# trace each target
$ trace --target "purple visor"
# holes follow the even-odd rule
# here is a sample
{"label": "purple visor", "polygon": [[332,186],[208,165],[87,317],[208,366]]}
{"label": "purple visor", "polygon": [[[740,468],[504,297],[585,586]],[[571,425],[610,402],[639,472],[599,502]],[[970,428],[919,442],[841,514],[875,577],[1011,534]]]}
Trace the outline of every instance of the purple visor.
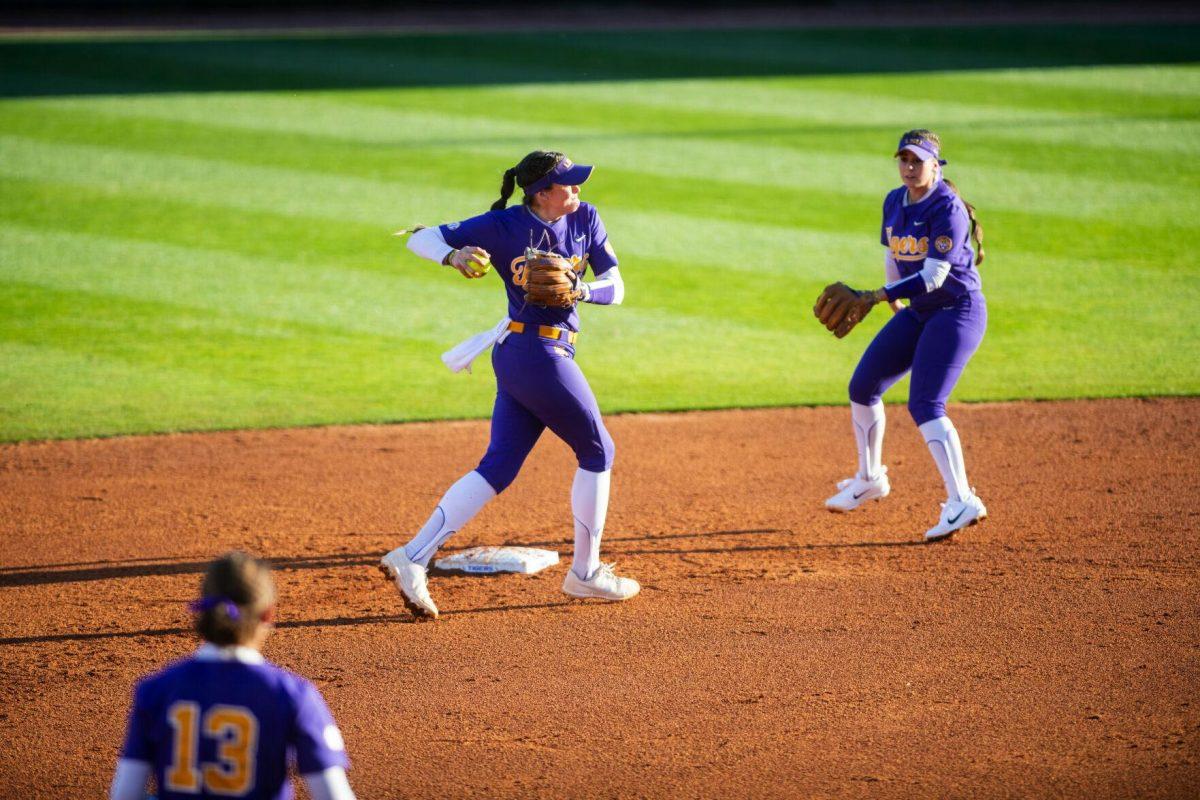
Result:
{"label": "purple visor", "polygon": [[523,189],[525,195],[530,196],[555,184],[571,186],[583,184],[589,177],[593,169],[592,166],[575,164],[569,158],[563,158],[549,173]]}
{"label": "purple visor", "polygon": [[939,147],[934,141],[917,136],[905,136],[900,141],[895,155],[899,156],[900,152],[907,150],[918,156],[923,160],[936,159],[940,165],[946,165],[947,161],[940,158]]}

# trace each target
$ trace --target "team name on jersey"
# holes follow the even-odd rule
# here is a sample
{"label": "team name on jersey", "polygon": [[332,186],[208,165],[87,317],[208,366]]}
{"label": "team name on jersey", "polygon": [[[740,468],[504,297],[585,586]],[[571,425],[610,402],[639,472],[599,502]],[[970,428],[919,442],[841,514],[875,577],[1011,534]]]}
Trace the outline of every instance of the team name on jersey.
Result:
{"label": "team name on jersey", "polygon": [[886,230],[891,254],[898,260],[920,260],[925,258],[929,248],[929,237],[925,236],[918,238],[911,235],[901,237],[892,235],[892,226],[888,226]]}

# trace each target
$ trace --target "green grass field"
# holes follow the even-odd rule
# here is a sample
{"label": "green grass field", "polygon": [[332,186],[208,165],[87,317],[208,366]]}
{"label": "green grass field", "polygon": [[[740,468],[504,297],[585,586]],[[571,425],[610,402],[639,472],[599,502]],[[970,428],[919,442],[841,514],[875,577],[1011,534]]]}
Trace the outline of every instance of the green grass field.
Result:
{"label": "green grass field", "polygon": [[961,401],[1200,393],[1200,26],[948,30],[936,61],[916,35],[876,30],[604,33],[571,51],[580,34],[504,36],[250,37],[0,42],[0,440],[141,432],[488,416],[494,385],[485,361],[470,375],[452,375],[437,359],[440,352],[504,314],[498,279],[471,282],[412,256],[391,233],[402,226],[464,218],[485,210],[497,195],[501,172],[531,149],[553,148],[598,167],[583,196],[600,208],[621,261],[628,297],[621,308],[585,307],[579,357],[606,411],[842,403],[852,366],[886,311],[838,343],[811,318],[811,303],[826,281],[880,284],[879,210],[884,192],[898,183],[890,156],[902,130],[925,125],[942,134],[951,177],[978,208],[989,252],[982,272],[992,321],[984,344],[955,395]]}

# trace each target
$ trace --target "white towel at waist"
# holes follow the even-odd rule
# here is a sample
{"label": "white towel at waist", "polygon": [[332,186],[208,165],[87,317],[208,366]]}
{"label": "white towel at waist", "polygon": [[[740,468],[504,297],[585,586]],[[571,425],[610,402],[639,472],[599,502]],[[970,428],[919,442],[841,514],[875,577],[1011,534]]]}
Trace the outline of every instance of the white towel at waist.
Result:
{"label": "white towel at waist", "polygon": [[470,337],[442,354],[441,359],[452,372],[471,371],[471,364],[477,357],[495,344],[501,342],[507,337],[510,318],[505,317],[494,327]]}

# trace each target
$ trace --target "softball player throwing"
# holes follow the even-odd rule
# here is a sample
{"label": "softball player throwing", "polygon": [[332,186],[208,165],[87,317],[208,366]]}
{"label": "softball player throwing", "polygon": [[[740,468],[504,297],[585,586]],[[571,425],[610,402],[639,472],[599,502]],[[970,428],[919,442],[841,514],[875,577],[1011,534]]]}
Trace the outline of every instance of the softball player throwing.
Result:
{"label": "softball player throwing", "polygon": [[[826,287],[813,312],[840,339],[878,302],[890,302],[894,315],[865,350],[849,384],[852,420],[858,451],[858,472],[838,485],[838,492],[825,502],[830,511],[845,512],[889,494],[891,488],[881,459],[885,419],[881,395],[911,369],[908,409],[923,436],[944,481],[948,497],[937,524],[924,533],[927,541],[940,540],[987,517],[986,507],[968,483],[959,435],[946,413],[945,403],[968,362],[980,344],[986,328],[987,310],[976,265],[983,261],[982,232],[973,207],[962,199],[953,184],[942,176],[939,136],[923,128],[903,134],[896,154],[902,185],[888,194],[884,202],[881,241],[885,248],[885,272],[889,283],[875,291],[856,291],[840,283]],[[908,298],[907,308],[898,302]]]}
{"label": "softball player throwing", "polygon": [[266,564],[237,551],[214,561],[208,568],[202,584],[202,598],[192,605],[196,630],[205,642],[194,655],[137,682],[125,740],[110,791],[111,800],[142,800],[150,773],[155,775],[159,800],[225,797],[282,800],[293,797],[287,774],[291,762],[303,776],[313,800],[354,800],[344,771],[348,764],[340,732],[318,690],[306,680],[265,661],[258,651],[272,630],[275,608],[275,589]]}
{"label": "softball player throwing", "polygon": [[[427,566],[439,547],[472,519],[485,504],[511,484],[544,429],[549,428],[572,448],[578,461],[571,496],[574,525],[574,558],[561,589],[570,596],[615,601],[631,598],[641,589],[636,580],[615,575],[613,566],[599,561],[600,543],[607,511],[614,446],[586,378],[574,360],[579,324],[576,302],[615,306],[623,300],[624,289],[615,254],[596,209],[579,199],[579,186],[587,180],[593,167],[576,164],[559,152],[534,151],[504,173],[500,198],[485,215],[420,230],[409,239],[409,248],[422,257],[453,268],[469,279],[480,278],[494,262],[507,292],[508,316],[495,331],[492,361],[497,383],[489,446],[479,465],[449,488],[426,523],[409,543],[384,555],[380,567],[396,583],[407,606],[418,616],[437,617],[438,610],[427,588]],[[523,204],[506,207],[516,185],[523,189]],[[544,282],[557,282],[557,296],[543,295]],[[584,284],[582,277],[589,266],[597,280]],[[541,268],[548,265],[559,270],[551,276]]]}

